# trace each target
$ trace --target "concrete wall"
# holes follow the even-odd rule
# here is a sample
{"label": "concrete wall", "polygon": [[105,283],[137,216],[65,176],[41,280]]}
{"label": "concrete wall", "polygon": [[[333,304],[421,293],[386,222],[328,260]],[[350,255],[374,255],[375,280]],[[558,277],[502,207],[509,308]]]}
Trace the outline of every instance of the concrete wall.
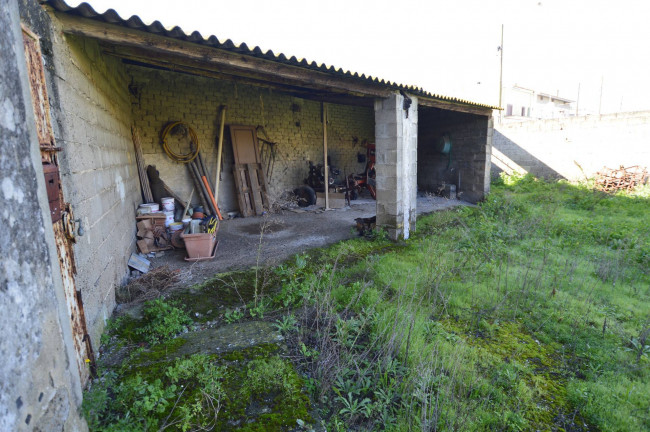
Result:
{"label": "concrete wall", "polygon": [[[455,112],[433,108],[420,108],[418,155],[418,187],[421,191],[425,191],[437,193],[444,184],[455,184],[459,198],[471,202],[481,201],[489,190],[489,180],[492,131],[492,119],[485,116]],[[441,153],[442,147],[439,141],[444,134],[448,134],[452,142],[451,158]]]}
{"label": "concrete wall", "polygon": [[537,176],[549,178],[565,178],[571,180],[583,179],[592,176],[604,166],[612,168],[635,165],[650,167],[650,111],[592,116],[584,116],[550,120],[532,121],[496,126],[493,142],[492,174],[496,175],[503,171],[529,172]]}
{"label": "concrete wall", "polygon": [[411,96],[411,106],[404,105],[404,96],[397,93],[388,98],[375,100],[376,168],[377,190],[377,224],[386,229],[390,237],[394,239],[407,239],[411,229],[415,229],[416,213],[417,185],[418,108],[417,99]]}
{"label": "concrete wall", "polygon": [[[157,167],[163,180],[182,197],[189,196],[192,186],[187,167],[171,160],[163,151],[160,141],[161,130],[170,122],[181,120],[190,124],[197,134],[208,170],[214,175],[216,164],[216,144],[218,137],[221,105],[227,105],[226,124],[264,126],[271,141],[278,142],[276,162],[269,186],[273,198],[302,184],[308,173],[308,159],[318,164],[323,162],[323,138],[320,103],[291,96],[278,91],[213,79],[191,76],[129,65],[128,71],[133,81],[134,96],[132,96],[134,120],[140,132],[145,162]],[[353,137],[374,142],[374,121],[372,108],[328,104],[328,140],[331,163],[348,173],[364,171],[365,163],[357,163],[357,153],[365,154],[365,148],[353,142]],[[224,133],[223,173],[218,204],[222,211],[239,211],[232,172],[233,154],[227,127]]]}
{"label": "concrete wall", "polygon": [[0,194],[3,204],[0,214],[0,247],[4,258],[0,262],[0,328],[3,334],[0,349],[0,431],[73,431],[86,430],[86,424],[80,417],[77,409],[81,402],[81,389],[72,344],[71,332],[59,270],[49,209],[29,91],[17,2],[10,0],[0,10],[0,143]]}
{"label": "concrete wall", "polygon": [[97,348],[102,330],[115,305],[114,290],[127,275],[127,263],[130,253],[135,250],[135,209],[141,201],[140,189],[131,136],[131,104],[128,91],[129,78],[122,63],[115,59],[101,55],[97,42],[62,34],[55,18],[51,18],[37,3],[30,0],[21,0],[21,17],[25,24],[40,36],[45,68],[56,144],[63,149],[59,154],[62,186],[65,200],[70,202],[76,218],[80,218],[85,234],[77,239],[74,249],[77,272],[76,285],[82,294],[86,320],[93,347]]}

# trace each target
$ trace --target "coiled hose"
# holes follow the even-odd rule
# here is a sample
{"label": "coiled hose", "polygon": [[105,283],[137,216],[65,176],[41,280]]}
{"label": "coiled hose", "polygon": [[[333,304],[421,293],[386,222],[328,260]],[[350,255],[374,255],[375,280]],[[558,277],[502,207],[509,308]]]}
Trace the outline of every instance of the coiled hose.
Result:
{"label": "coiled hose", "polygon": [[[187,123],[180,121],[169,123],[164,129],[161,136],[163,149],[168,156],[173,160],[180,163],[189,163],[196,159],[199,153],[200,146],[198,138],[194,130]],[[187,130],[191,141],[194,145],[194,150],[186,154],[181,154],[173,152],[169,147],[167,143],[167,137],[171,130],[180,125],[184,126]]]}

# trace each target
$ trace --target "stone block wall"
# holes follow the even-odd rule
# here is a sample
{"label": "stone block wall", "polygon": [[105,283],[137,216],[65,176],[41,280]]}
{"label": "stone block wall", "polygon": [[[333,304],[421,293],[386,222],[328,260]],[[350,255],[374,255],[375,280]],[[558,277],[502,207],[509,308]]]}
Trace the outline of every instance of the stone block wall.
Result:
{"label": "stone block wall", "polygon": [[129,78],[121,61],[101,54],[97,41],[62,34],[58,21],[33,0],[20,0],[21,21],[40,37],[53,129],[56,143],[62,150],[58,155],[64,199],[71,204],[75,218],[80,219],[85,235],[78,237],[74,249],[76,269],[76,288],[81,291],[87,325],[93,346],[97,348],[106,320],[111,314],[115,305],[114,290],[125,278],[128,273],[127,260],[135,248],[135,209],[141,201],[139,181],[131,136],[131,105],[128,90]]}
{"label": "stone block wall", "polygon": [[55,132],[57,144],[64,149],[60,154],[61,177],[65,199],[71,203],[76,218],[80,218],[85,234],[78,238],[74,248],[77,268],[76,283],[82,294],[88,330],[94,347],[98,347],[101,333],[115,306],[115,287],[123,282],[128,272],[127,263],[129,256],[135,249],[135,210],[142,201],[139,180],[131,135],[131,105],[128,90],[129,78],[123,65],[119,60],[101,54],[97,43],[93,40],[58,34],[60,43],[54,44],[54,79],[57,90],[56,107],[52,114],[57,126]]}
{"label": "stone block wall", "polygon": [[377,224],[386,229],[390,237],[394,239],[407,239],[411,229],[415,229],[416,213],[417,183],[418,112],[417,98],[411,97],[411,105],[405,110],[404,96],[397,93],[390,97],[376,100],[375,105],[377,208]]}
{"label": "stone block wall", "polygon": [[[471,202],[479,202],[489,191],[489,182],[491,145],[493,130],[491,117],[456,112],[431,108],[421,108],[419,127],[420,138],[418,146],[418,188],[422,191],[437,193],[444,184],[451,184],[456,185],[459,198]],[[442,147],[440,140],[445,133],[450,137],[452,144],[450,156],[441,153]]]}
{"label": "stone block wall", "polygon": [[81,389],[72,341],[71,330],[60,276],[35,124],[24,56],[17,1],[4,2],[0,14],[0,128],[0,198],[3,204],[0,214],[0,243],[4,257],[0,261],[0,328],[3,332],[0,353],[0,431],[82,431],[88,430],[78,411],[81,401]]}
{"label": "stone block wall", "polygon": [[[163,151],[160,138],[162,130],[168,123],[181,120],[188,123],[195,131],[200,142],[202,156],[212,176],[216,173],[216,157],[221,105],[227,105],[226,124],[264,126],[271,141],[278,143],[275,164],[269,186],[272,197],[278,198],[285,191],[301,185],[308,174],[308,159],[318,164],[323,162],[323,137],[321,104],[317,102],[299,98],[274,90],[208,78],[198,77],[134,66],[128,66],[128,72],[132,80],[133,93],[132,98],[134,121],[141,135],[145,162],[157,167],[163,180],[181,197],[188,197],[192,187],[187,167],[171,160]],[[357,153],[365,154],[365,149],[360,144],[363,139],[374,142],[374,120],[372,108],[328,104],[328,146],[331,163],[347,173],[364,171],[365,163],[357,163]],[[228,128],[224,132],[223,160],[219,204],[222,212],[239,211],[232,171],[234,159]],[[353,143],[353,136],[358,138],[358,144]],[[261,131],[258,136],[265,137]]]}
{"label": "stone block wall", "polygon": [[529,172],[539,177],[577,180],[592,176],[604,166],[617,169],[620,165],[626,166],[639,165],[650,168],[650,111],[573,117],[560,119],[528,121],[495,126],[492,161],[492,175],[496,176],[503,171],[507,172],[518,171],[524,173]]}

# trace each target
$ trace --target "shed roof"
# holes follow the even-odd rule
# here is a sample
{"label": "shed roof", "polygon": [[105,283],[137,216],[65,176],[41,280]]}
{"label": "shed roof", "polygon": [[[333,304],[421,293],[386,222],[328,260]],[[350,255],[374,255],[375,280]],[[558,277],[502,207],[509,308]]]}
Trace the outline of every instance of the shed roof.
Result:
{"label": "shed roof", "polygon": [[404,91],[421,98],[478,108],[491,109],[500,109],[494,106],[474,102],[467,100],[433,93],[416,86],[397,83],[371,76],[304,59],[299,59],[294,56],[289,57],[283,53],[276,54],[271,50],[264,52],[258,45],[251,48],[245,43],[236,44],[230,39],[221,40],[212,34],[206,38],[197,31],[188,34],[181,28],[176,26],[168,30],[158,19],[150,24],[144,23],[140,17],[135,15],[127,19],[122,18],[114,9],[109,9],[103,13],[97,13],[90,4],[84,2],[75,7],[70,6],[63,0],[47,0],[43,3],[50,6],[56,11],[105,23],[132,29],[191,43],[274,62],[344,78],[353,79],[364,83],[378,85],[388,89]]}

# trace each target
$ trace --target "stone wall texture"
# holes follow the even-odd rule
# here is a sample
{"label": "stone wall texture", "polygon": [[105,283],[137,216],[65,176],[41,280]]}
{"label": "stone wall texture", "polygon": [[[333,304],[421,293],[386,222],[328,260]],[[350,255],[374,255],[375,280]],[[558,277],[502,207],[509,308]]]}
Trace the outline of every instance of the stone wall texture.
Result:
{"label": "stone wall texture", "polygon": [[591,116],[583,116],[560,119],[532,121],[496,126],[493,140],[492,175],[497,175],[503,171],[529,172],[539,177],[577,180],[592,176],[603,167],[617,168],[621,165],[625,166],[640,165],[650,168],[650,111]]}
{"label": "stone wall texture", "polygon": [[75,218],[80,219],[85,234],[77,239],[74,250],[77,273],[75,279],[77,289],[81,291],[87,325],[93,346],[97,349],[102,331],[115,306],[114,288],[126,278],[128,257],[135,249],[135,209],[141,201],[139,181],[131,136],[131,105],[128,89],[129,78],[123,64],[117,59],[103,55],[96,41],[63,34],[56,19],[52,17],[34,0],[21,0],[20,10],[22,22],[40,37],[54,133],[56,143],[62,150],[58,155],[64,199],[71,204]]}
{"label": "stone wall texture", "polygon": [[392,239],[407,239],[411,229],[415,229],[416,213],[417,181],[418,115],[417,99],[412,96],[410,106],[405,110],[404,96],[397,93],[388,98],[375,100],[376,167],[377,187],[377,224],[385,228]]}
{"label": "stone wall texture", "polygon": [[[227,105],[226,124],[264,126],[271,141],[278,143],[275,164],[269,186],[272,198],[278,198],[286,191],[301,185],[308,174],[308,160],[318,164],[323,162],[323,133],[321,104],[317,102],[296,97],[274,90],[226,81],[186,75],[134,66],[128,66],[128,72],[132,79],[132,98],[134,121],[140,133],[146,164],[155,165],[164,181],[181,197],[189,196],[192,186],[187,166],[173,161],[163,152],[160,133],[169,122],[184,121],[194,129],[200,143],[202,156],[212,177],[216,174],[216,157],[221,105]],[[347,173],[364,171],[365,163],[357,163],[357,152],[365,155],[366,149],[360,145],[363,140],[374,141],[374,118],[372,108],[328,104],[328,146],[331,163],[339,168]],[[219,203],[221,211],[238,211],[232,168],[234,160],[228,129],[224,131],[223,159]],[[175,152],[187,152],[186,148],[171,146]],[[258,136],[265,137],[261,131]]]}
{"label": "stone wall texture", "polygon": [[96,41],[58,34],[62,43],[55,44],[54,84],[57,88],[57,109],[52,112],[58,125],[57,142],[63,149],[60,159],[64,196],[72,205],[76,218],[80,218],[85,234],[78,238],[75,248],[77,273],[75,281],[82,293],[86,319],[93,346],[98,348],[101,332],[115,305],[115,287],[123,281],[128,272],[127,263],[129,256],[135,249],[135,210],[141,202],[140,187],[131,134],[131,106],[128,90],[128,76],[122,63],[116,59],[101,55]]}
{"label": "stone wall texture", "polygon": [[[418,147],[418,186],[421,191],[437,193],[444,184],[455,184],[459,198],[471,202],[479,202],[489,191],[489,181],[491,146],[493,131],[491,117],[427,108],[421,108],[419,128],[420,139]],[[452,143],[450,155],[441,154],[442,147],[439,139],[444,135],[448,135]]]}
{"label": "stone wall texture", "polygon": [[85,423],[80,417],[77,409],[81,402],[81,388],[72,346],[71,331],[61,281],[43,173],[40,169],[40,153],[30,98],[17,2],[10,0],[0,8],[0,196],[3,204],[0,214],[0,243],[3,257],[0,261],[0,328],[3,332],[0,349],[0,431],[77,431],[86,429]]}

